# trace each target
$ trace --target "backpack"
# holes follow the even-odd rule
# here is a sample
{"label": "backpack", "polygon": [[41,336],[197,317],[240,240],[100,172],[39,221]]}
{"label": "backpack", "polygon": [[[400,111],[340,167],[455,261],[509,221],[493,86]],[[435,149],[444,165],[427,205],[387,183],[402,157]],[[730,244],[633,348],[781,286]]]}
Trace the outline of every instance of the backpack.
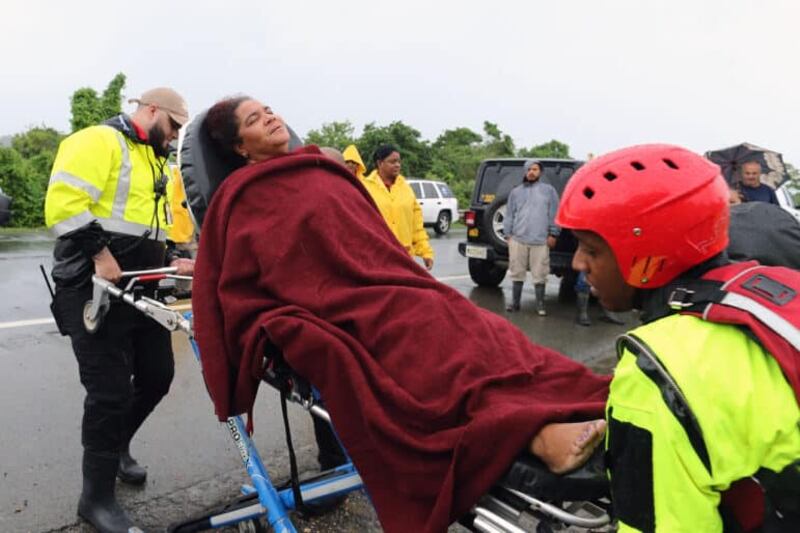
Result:
{"label": "backpack", "polygon": [[[701,278],[680,282],[670,295],[667,303],[673,312],[696,316],[708,321],[740,326],[775,358],[795,393],[796,400],[800,403],[800,272],[789,268],[773,266],[762,266],[756,260],[719,267],[706,272]],[[762,525],[770,531],[769,523],[795,521],[800,514],[800,460],[778,475],[757,473],[754,477],[738,481],[722,494],[721,511],[724,517],[736,523],[740,531],[757,531]]]}
{"label": "backpack", "polygon": [[763,266],[754,261],[731,264],[710,270],[699,279],[686,281],[673,290],[667,302],[673,311],[696,316],[711,322],[739,325],[745,327],[765,349],[776,359],[800,404],[800,272],[789,268]]}

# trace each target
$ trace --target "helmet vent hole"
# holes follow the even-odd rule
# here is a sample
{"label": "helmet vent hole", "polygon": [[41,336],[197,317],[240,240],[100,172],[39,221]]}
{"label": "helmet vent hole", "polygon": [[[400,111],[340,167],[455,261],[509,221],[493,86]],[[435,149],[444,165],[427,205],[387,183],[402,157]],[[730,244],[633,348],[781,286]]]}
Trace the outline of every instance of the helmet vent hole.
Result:
{"label": "helmet vent hole", "polygon": [[595,193],[593,189],[589,187],[585,187],[583,191],[584,196],[588,199],[591,199],[594,195]]}
{"label": "helmet vent hole", "polygon": [[633,161],[632,163],[631,161],[631,165],[635,170],[640,171],[644,170],[645,168],[645,166],[641,163],[637,161]]}
{"label": "helmet vent hole", "polygon": [[662,160],[667,166],[673,169],[677,169],[679,168],[678,165],[671,160],[666,158]]}
{"label": "helmet vent hole", "polygon": [[612,172],[608,171],[610,172],[606,172],[603,176],[607,181],[614,181],[616,178],[617,180],[617,175]]}

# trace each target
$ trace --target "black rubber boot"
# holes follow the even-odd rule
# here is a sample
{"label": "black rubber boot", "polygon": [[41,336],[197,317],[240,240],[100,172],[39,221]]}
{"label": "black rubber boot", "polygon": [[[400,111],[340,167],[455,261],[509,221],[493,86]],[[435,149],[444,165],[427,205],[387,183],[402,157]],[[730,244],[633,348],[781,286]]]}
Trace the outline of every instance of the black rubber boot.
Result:
{"label": "black rubber boot", "polygon": [[512,301],[506,308],[506,312],[515,312],[520,310],[521,306],[521,299],[524,282],[518,281],[514,281],[512,287]]}
{"label": "black rubber boot", "polygon": [[536,310],[537,314],[540,316],[546,316],[546,312],[544,302],[545,288],[545,284],[535,284]]}
{"label": "black rubber boot", "polygon": [[588,312],[590,294],[583,292],[578,292],[576,295],[577,310],[576,323],[582,326],[591,326],[591,321]]}
{"label": "black rubber boot", "polygon": [[84,451],[83,460],[83,488],[78,506],[78,515],[97,529],[101,533],[142,533],[141,529],[136,527],[115,499],[115,488],[116,476],[119,466],[119,456],[115,453],[104,453]]}
{"label": "black rubber boot", "polygon": [[132,485],[140,485],[144,484],[147,478],[147,472],[145,468],[138,464],[136,460],[131,457],[129,450],[129,443],[120,450],[119,464],[119,468],[116,476],[124,483]]}

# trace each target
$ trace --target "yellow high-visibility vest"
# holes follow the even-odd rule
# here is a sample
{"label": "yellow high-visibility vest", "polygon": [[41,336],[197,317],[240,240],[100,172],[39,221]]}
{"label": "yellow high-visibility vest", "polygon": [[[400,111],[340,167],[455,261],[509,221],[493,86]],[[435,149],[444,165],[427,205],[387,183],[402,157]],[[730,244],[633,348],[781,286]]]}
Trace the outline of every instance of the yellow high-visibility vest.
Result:
{"label": "yellow high-visibility vest", "polygon": [[[45,221],[58,237],[96,220],[107,231],[136,236],[148,233],[148,238],[165,241],[172,222],[170,207],[171,187],[166,160],[155,155],[151,146],[133,141],[110,126],[100,125],[86,128],[71,135],[62,141],[55,159],[45,199]],[[162,192],[156,202],[156,189]]]}
{"label": "yellow high-visibility vest", "polygon": [[739,328],[732,325],[713,323],[689,315],[673,315],[637,328],[630,333],[630,344],[625,344],[611,384],[607,408],[607,455],[611,469],[611,485],[621,533],[647,530],[659,532],[721,532],[723,524],[718,509],[721,495],[734,481],[751,476],[762,468],[778,473],[800,458],[800,411],[793,391],[776,360]]}

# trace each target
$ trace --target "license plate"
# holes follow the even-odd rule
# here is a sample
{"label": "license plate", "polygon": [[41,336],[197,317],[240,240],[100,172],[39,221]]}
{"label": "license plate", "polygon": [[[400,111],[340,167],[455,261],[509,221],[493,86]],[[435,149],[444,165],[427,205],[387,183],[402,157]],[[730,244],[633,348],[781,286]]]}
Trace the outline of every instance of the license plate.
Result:
{"label": "license plate", "polygon": [[472,258],[483,259],[487,259],[488,252],[487,248],[481,246],[467,245],[465,252],[466,257]]}

